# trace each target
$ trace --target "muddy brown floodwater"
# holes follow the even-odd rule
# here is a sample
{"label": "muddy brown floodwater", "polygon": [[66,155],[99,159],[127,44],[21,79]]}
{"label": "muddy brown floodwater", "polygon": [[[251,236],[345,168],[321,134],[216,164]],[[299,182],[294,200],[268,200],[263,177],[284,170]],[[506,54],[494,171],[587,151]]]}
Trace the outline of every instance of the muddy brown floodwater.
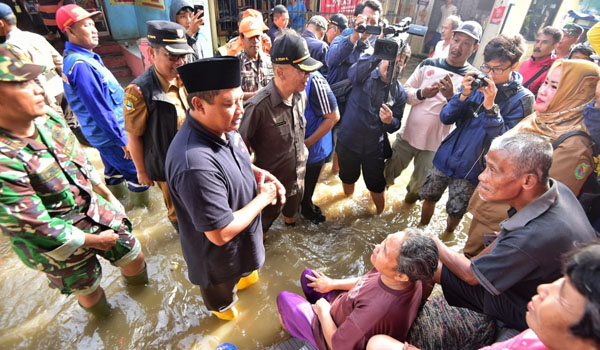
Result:
{"label": "muddy brown floodwater", "polygon": [[[412,167],[406,170],[388,190],[385,213],[374,216],[375,208],[361,178],[358,183],[353,199],[344,197],[339,177],[329,175],[330,164],[327,164],[315,192],[315,203],[320,205],[328,220],[319,226],[301,219],[296,227],[287,229],[279,218],[268,233],[265,241],[266,259],[257,284],[239,293],[238,309],[242,312],[233,322],[220,321],[209,313],[203,304],[199,289],[187,280],[187,268],[182,256],[178,235],[168,221],[160,192],[155,186],[151,190],[151,203],[149,208],[128,210],[128,214],[134,225],[133,234],[141,241],[148,266],[150,284],[144,287],[127,288],[121,280],[119,270],[102,260],[103,274],[102,285],[113,308],[112,316],[107,320],[98,321],[79,307],[76,298],[63,296],[58,291],[49,289],[44,274],[25,267],[11,249],[7,237],[0,238],[0,349],[215,349],[216,345],[225,341],[235,344],[241,349],[267,349],[288,337],[279,325],[275,299],[281,290],[290,290],[301,294],[299,275],[305,267],[317,269],[333,277],[357,276],[371,269],[370,257],[373,247],[389,234],[418,224],[421,205],[403,206],[405,188]],[[425,231],[440,233],[445,229],[445,196],[436,207],[436,215]],[[470,218],[465,217],[453,236],[440,237],[458,250],[464,243]],[[89,147],[86,151],[98,169],[102,170],[97,152]]]}

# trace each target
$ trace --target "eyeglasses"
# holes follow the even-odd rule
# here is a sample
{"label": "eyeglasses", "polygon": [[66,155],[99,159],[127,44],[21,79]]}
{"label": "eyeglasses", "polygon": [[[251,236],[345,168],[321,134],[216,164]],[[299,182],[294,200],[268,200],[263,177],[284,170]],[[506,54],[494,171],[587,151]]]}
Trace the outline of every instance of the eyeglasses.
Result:
{"label": "eyeglasses", "polygon": [[492,72],[495,74],[501,74],[512,67],[512,65],[509,65],[509,66],[505,68],[497,67],[491,67],[485,63],[480,66],[480,70],[481,70],[486,73]]}
{"label": "eyeglasses", "polygon": [[187,54],[179,55],[174,55],[165,50],[162,50],[163,54],[172,62],[176,62],[181,59],[184,59],[185,61],[186,55]]}
{"label": "eyeglasses", "polygon": [[303,75],[305,76],[310,75],[310,72],[305,71],[294,65],[292,65],[295,69]]}

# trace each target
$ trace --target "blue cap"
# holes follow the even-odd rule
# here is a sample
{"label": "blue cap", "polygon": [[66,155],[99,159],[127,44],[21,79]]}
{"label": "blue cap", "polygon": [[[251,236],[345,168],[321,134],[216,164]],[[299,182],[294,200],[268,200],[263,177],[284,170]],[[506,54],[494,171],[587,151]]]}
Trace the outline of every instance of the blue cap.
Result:
{"label": "blue cap", "polygon": [[13,15],[13,12],[11,8],[7,5],[3,3],[0,3],[0,19],[4,19],[6,17],[10,15]]}

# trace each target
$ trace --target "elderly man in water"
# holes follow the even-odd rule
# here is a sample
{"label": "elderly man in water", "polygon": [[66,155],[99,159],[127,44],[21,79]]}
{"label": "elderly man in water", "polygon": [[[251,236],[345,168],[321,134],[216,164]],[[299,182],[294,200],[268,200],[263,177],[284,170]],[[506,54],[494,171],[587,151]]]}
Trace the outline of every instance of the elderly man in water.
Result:
{"label": "elderly man in water", "polygon": [[441,283],[445,298],[451,306],[468,308],[476,312],[488,315],[504,324],[506,328],[522,331],[527,328],[525,315],[528,301],[534,296],[538,285],[552,282],[561,276],[559,257],[576,244],[594,240],[597,236],[577,199],[568,187],[548,175],[553,157],[553,146],[539,135],[531,133],[513,133],[509,132],[493,140],[486,158],[486,169],[479,176],[480,183],[479,196],[485,201],[506,203],[510,205],[509,218],[501,223],[502,230],[492,243],[472,260],[453,250],[434,237],[440,252],[441,267],[433,278],[435,282]]}

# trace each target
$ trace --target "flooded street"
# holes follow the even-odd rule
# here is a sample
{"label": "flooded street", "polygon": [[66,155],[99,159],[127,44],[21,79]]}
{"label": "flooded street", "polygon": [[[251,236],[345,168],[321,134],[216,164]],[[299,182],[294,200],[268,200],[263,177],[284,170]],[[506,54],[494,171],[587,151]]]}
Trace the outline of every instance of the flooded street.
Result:
{"label": "flooded street", "polygon": [[[371,215],[376,211],[362,180],[357,183],[355,195],[352,199],[344,197],[339,177],[329,175],[330,164],[327,164],[315,193],[315,203],[320,205],[328,220],[319,226],[302,219],[295,228],[284,227],[282,220],[278,219],[265,238],[266,261],[257,284],[239,293],[238,308],[242,314],[233,322],[224,322],[211,315],[204,306],[199,289],[187,280],[187,268],[182,256],[178,235],[168,222],[160,191],[155,186],[151,190],[151,204],[149,208],[128,210],[135,228],[133,232],[143,245],[151,284],[145,287],[126,287],[121,280],[119,270],[102,260],[103,272],[102,285],[113,308],[111,318],[99,321],[80,308],[75,297],[63,297],[58,291],[49,289],[44,275],[25,267],[11,249],[7,238],[3,235],[0,241],[0,349],[214,349],[219,343],[227,341],[237,345],[241,349],[265,349],[289,337],[279,325],[275,297],[281,290],[289,290],[301,293],[298,276],[305,267],[316,268],[332,277],[358,276],[371,269],[370,258],[372,248],[388,234],[419,223],[420,205],[404,206],[402,202],[411,168],[407,169],[387,193],[386,211],[380,216]],[[461,246],[466,237],[465,218],[454,235],[442,239]],[[425,231],[441,233],[445,227],[445,214],[435,216]],[[94,164],[101,169],[98,155],[94,149],[85,149]],[[439,203],[436,213],[443,213],[445,202],[445,197]]]}
{"label": "flooded street", "polygon": [[[100,259],[103,269],[102,286],[113,309],[111,318],[99,321],[79,307],[74,296],[67,297],[47,287],[45,275],[25,267],[11,249],[7,236],[0,235],[0,349],[199,349],[213,350],[222,342],[234,343],[241,350],[268,349],[289,337],[279,324],[275,297],[282,289],[302,294],[299,282],[300,273],[307,267],[319,270],[336,279],[365,274],[371,267],[370,258],[373,247],[389,234],[419,224],[421,203],[405,207],[403,200],[412,168],[412,163],[386,192],[386,210],[380,215],[375,217],[375,207],[361,177],[357,183],[353,198],[345,198],[339,177],[330,175],[331,163],[325,165],[315,192],[314,201],[328,218],[324,224],[315,225],[301,218],[295,228],[285,227],[281,217],[273,224],[265,239],[266,259],[258,283],[238,293],[240,316],[232,322],[220,321],[205,308],[198,287],[187,281],[187,267],[182,255],[179,237],[169,222],[160,190],[156,187],[151,188],[151,207],[131,209],[130,203],[123,201],[134,227],[133,233],[141,242],[148,267],[149,285],[142,287],[126,287],[117,268]],[[442,234],[446,224],[445,206],[447,194],[438,203],[434,217],[424,231]],[[463,247],[470,219],[467,213],[453,235],[439,237],[452,246]],[[86,152],[101,175],[103,167],[96,149],[86,148]],[[403,84],[420,60],[412,58],[401,79]],[[407,105],[405,111],[405,117],[411,108]],[[395,135],[390,135],[390,142],[395,141]]]}

